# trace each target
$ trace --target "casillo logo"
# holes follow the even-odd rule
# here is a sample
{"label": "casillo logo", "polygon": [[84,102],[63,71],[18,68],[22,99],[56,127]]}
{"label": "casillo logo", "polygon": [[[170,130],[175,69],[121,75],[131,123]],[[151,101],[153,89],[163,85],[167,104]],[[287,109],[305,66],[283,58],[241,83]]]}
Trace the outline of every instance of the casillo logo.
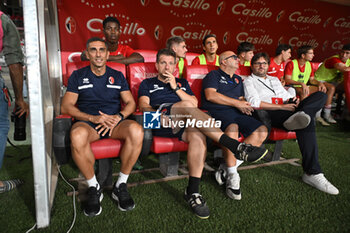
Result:
{"label": "casillo logo", "polygon": [[272,16],[272,12],[268,10],[270,9],[261,7],[259,10],[246,8],[246,5],[243,3],[238,3],[232,7],[232,10],[233,14],[238,15],[242,15],[256,17],[260,17],[269,18]]}
{"label": "casillo logo", "polygon": [[174,36],[181,36],[186,39],[192,39],[197,40],[195,39],[202,40],[203,40],[205,36],[211,34],[211,30],[206,29],[199,32],[192,32],[186,31],[184,27],[180,26],[177,26],[171,29],[171,35]]}
{"label": "casillo logo", "polygon": [[331,46],[333,48],[331,49],[337,50],[341,50],[343,46],[343,43],[340,41],[334,41]]}
{"label": "casillo logo", "polygon": [[[140,36],[145,34],[146,32],[146,30],[138,25],[138,23],[133,23],[126,23],[124,27],[122,25],[121,27],[122,33],[125,35],[134,35],[136,34]],[[88,21],[86,27],[92,32],[98,33],[101,32],[101,31],[103,20],[97,18],[93,18]]]}
{"label": "casillo logo", "polygon": [[344,17],[340,18],[339,17],[336,21],[335,19],[334,25],[335,27],[346,28],[350,28],[350,21],[348,18],[348,22]]}
{"label": "casillo logo", "polygon": [[162,5],[169,6],[179,7],[192,9],[203,10],[207,10],[210,8],[210,4],[205,2],[205,0],[159,0],[159,1]]}
{"label": "casillo logo", "polygon": [[290,38],[288,43],[292,46],[295,47],[293,46],[299,47],[303,45],[308,45],[313,47],[315,48],[320,44],[314,39],[310,39],[306,41],[300,40],[299,37],[293,37],[291,38]]}
{"label": "casillo logo", "polygon": [[268,35],[263,35],[255,37],[249,36],[250,35],[246,32],[240,32],[236,37],[237,42],[241,43],[246,41],[255,44],[266,44],[271,45],[273,43],[273,39]]}
{"label": "casillo logo", "polygon": [[310,17],[311,16],[303,16],[301,12],[297,11],[295,11],[289,15],[289,19],[291,22],[295,22],[311,24],[319,24],[321,21],[320,15],[314,15]]}

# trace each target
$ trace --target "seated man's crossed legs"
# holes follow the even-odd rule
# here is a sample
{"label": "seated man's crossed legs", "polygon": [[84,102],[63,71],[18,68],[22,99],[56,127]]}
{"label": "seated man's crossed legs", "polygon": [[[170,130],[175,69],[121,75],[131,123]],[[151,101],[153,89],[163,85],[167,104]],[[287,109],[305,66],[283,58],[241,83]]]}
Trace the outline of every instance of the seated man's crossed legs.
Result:
{"label": "seated man's crossed legs", "polygon": [[[219,143],[230,150],[238,160],[239,159],[250,162],[255,162],[261,159],[267,154],[267,150],[259,147],[257,147],[243,143],[239,143],[237,140],[233,139],[228,136],[218,127],[197,127],[198,130],[206,136],[210,138],[214,141]],[[171,110],[172,121],[186,120],[187,119],[204,122],[213,120],[213,118],[199,109],[188,101],[181,101],[172,105]]]}
{"label": "seated man's crossed legs", "polygon": [[[94,170],[95,158],[90,147],[90,143],[100,139],[99,132],[86,122],[80,122],[75,123],[72,127],[71,132],[71,139],[72,157],[79,169],[86,179],[89,187],[88,192],[88,201],[84,210],[84,214],[88,216],[95,216],[100,214],[102,210],[100,203],[103,198],[103,196],[101,188],[97,181]],[[124,143],[120,153],[121,163],[120,173],[117,181],[113,187],[112,197],[117,200],[119,209],[125,211],[133,209],[135,206],[134,202],[127,190],[126,182],[133,166],[136,162],[141,151],[143,138],[143,129],[137,122],[129,120],[123,120],[112,131],[110,138],[123,140]]]}

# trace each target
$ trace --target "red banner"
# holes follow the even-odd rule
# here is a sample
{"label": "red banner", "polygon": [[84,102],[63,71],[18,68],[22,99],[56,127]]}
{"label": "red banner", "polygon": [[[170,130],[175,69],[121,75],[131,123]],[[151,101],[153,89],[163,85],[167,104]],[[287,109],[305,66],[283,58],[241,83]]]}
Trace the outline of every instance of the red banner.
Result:
{"label": "red banner", "polygon": [[295,48],[306,44],[315,47],[315,56],[314,60],[319,62],[332,55],[337,53],[344,43],[350,43],[350,7],[316,1],[310,1],[296,0],[292,1],[268,0],[242,0],[238,1],[200,0],[104,0],[57,0],[58,9],[63,71],[69,56],[73,56],[75,52],[81,52],[85,47],[86,40],[93,36],[103,37],[102,28],[102,21],[106,16],[116,16],[121,24],[123,34],[120,38],[119,44],[127,44],[135,49],[150,49],[157,50],[164,47],[167,39],[171,36],[177,35],[185,38],[190,52],[202,53],[202,39],[208,34],[214,34],[218,37],[219,49],[218,53],[228,50],[235,50],[240,42],[247,41],[255,44],[256,51],[266,51],[273,57],[275,49],[279,43],[286,43],[291,45]]}

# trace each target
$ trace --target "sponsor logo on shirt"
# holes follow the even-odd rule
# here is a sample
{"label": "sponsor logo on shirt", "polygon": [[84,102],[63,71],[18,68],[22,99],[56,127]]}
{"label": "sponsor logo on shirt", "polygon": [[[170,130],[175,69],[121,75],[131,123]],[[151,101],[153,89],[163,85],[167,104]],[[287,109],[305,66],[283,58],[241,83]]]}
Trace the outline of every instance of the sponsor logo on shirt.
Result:
{"label": "sponsor logo on shirt", "polygon": [[228,84],[228,82],[226,80],[222,75],[221,78],[219,81],[221,83]]}
{"label": "sponsor logo on shirt", "polygon": [[153,90],[149,90],[149,93],[152,93],[159,90],[163,90],[164,88],[165,87],[160,87],[156,84],[154,84],[154,89]]}
{"label": "sponsor logo on shirt", "polygon": [[85,84],[89,83],[89,78],[83,78],[83,84]]}

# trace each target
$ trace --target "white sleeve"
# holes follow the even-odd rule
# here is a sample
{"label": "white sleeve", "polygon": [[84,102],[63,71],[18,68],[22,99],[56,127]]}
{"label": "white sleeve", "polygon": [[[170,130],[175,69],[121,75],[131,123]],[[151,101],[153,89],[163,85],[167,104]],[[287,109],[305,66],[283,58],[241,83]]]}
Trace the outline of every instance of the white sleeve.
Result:
{"label": "white sleeve", "polygon": [[[278,97],[282,97],[283,99],[283,101],[285,101],[291,98],[292,98],[296,97],[294,96],[289,92],[286,90],[284,86],[282,86],[282,84],[280,80],[278,78],[274,77],[273,78],[273,87],[276,91]],[[271,79],[271,76],[270,77]]]}
{"label": "white sleeve", "polygon": [[252,107],[257,108],[261,107],[260,106],[261,100],[259,95],[254,85],[254,81],[252,77],[250,75],[249,77],[245,79],[243,83],[244,85],[245,99],[250,103]]}

